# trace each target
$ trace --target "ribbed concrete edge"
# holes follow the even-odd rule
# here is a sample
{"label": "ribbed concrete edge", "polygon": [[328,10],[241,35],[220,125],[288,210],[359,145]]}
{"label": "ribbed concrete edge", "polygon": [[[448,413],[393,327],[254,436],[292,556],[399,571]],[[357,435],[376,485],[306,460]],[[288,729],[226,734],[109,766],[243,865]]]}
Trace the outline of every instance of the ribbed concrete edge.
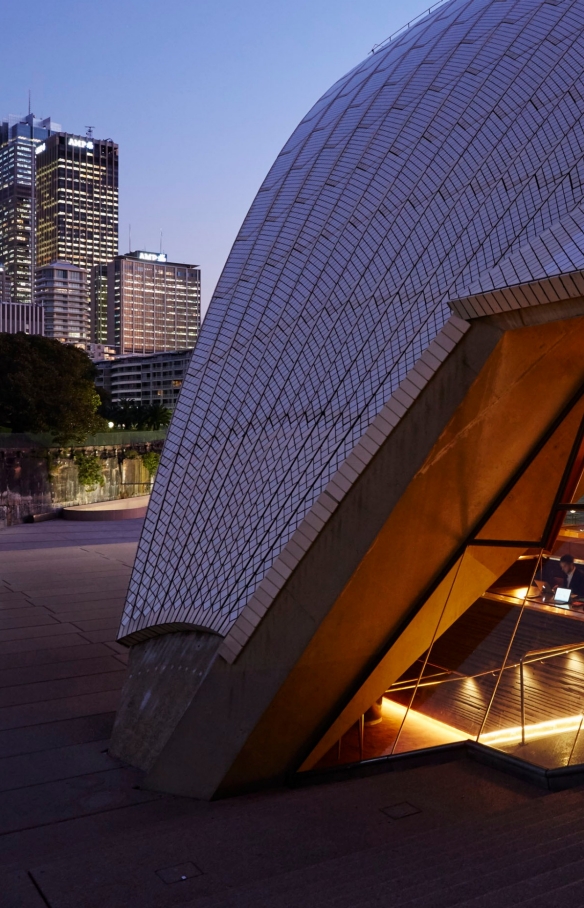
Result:
{"label": "ribbed concrete edge", "polygon": [[584,785],[584,764],[550,769],[546,769],[471,740],[465,741],[367,760],[342,766],[297,773],[288,777],[287,784],[294,788],[342,781],[384,773],[408,770],[424,766],[437,765],[463,759],[468,759],[550,791],[559,791]]}
{"label": "ribbed concrete edge", "polygon": [[471,319],[504,312],[572,299],[584,296],[584,271],[575,271],[526,283],[517,284],[500,289],[482,292],[448,302],[450,309],[462,319]]}
{"label": "ribbed concrete edge", "polygon": [[470,324],[456,316],[452,316],[423,353],[378,414],[314,504],[260,583],[224,639],[218,653],[228,663],[234,662],[289,577],[346,495],[382,445],[400,422],[444,362],[470,328]]}
{"label": "ribbed concrete edge", "polygon": [[177,632],[189,632],[206,633],[216,637],[222,636],[215,632],[199,625],[195,625],[185,622],[173,622],[157,625],[152,625],[117,639],[117,642],[129,647],[147,640],[151,638]]}

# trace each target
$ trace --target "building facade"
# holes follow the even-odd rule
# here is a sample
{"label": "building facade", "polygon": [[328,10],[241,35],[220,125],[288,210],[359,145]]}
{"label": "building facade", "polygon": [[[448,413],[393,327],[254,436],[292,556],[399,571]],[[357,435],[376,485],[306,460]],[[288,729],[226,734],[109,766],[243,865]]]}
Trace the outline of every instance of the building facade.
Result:
{"label": "building facade", "polygon": [[115,346],[120,354],[148,354],[190,349],[194,347],[199,333],[201,321],[200,299],[201,287],[200,269],[193,265],[169,262],[165,254],[139,251],[116,257],[108,266],[108,343]]}
{"label": "building facade", "polygon": [[65,343],[80,344],[89,342],[90,326],[90,309],[88,295],[87,275],[83,269],[68,262],[55,261],[37,270],[37,301],[44,309],[45,335]]}
{"label": "building facade", "polygon": [[6,271],[3,264],[0,264],[0,301],[10,301],[11,297],[10,287],[7,278]]}
{"label": "building facade", "polygon": [[167,436],[135,560],[118,639],[131,648],[130,665],[110,752],[146,771],[144,787],[202,798],[225,796],[376,757],[389,769],[404,752],[458,746],[498,765],[535,774],[548,786],[584,772],[584,358],[584,4],[535,0],[449,0],[383,44],[321,97],[285,144],[242,225],[209,307]]}
{"label": "building facade", "polygon": [[95,360],[98,371],[97,384],[110,393],[113,404],[124,400],[131,400],[146,404],[158,403],[172,411],[174,411],[192,353],[191,349],[178,352],[161,353],[147,356],[120,356],[104,361]]}
{"label": "building facade", "polygon": [[[100,284],[96,276],[104,273],[100,269],[118,254],[118,145],[111,140],[102,140],[59,132],[37,145],[35,150],[37,215],[36,266],[41,269],[54,261],[69,262],[85,271],[92,311],[100,304]],[[105,342],[99,320],[93,313],[92,322],[100,336],[98,342]]]}
{"label": "building facade", "polygon": [[32,302],[34,289],[35,237],[35,151],[44,141],[61,128],[49,118],[41,120],[30,114],[24,118],[10,117],[0,124],[0,260],[4,265],[11,299],[21,302]]}
{"label": "building facade", "polygon": [[90,294],[92,303],[91,308],[91,334],[94,343],[108,345],[108,310],[107,263],[95,265],[92,271],[91,279],[92,283]]}
{"label": "building facade", "polygon": [[0,333],[8,333],[12,334],[21,332],[32,335],[44,335],[44,310],[42,306],[34,303],[24,303],[0,302]]}

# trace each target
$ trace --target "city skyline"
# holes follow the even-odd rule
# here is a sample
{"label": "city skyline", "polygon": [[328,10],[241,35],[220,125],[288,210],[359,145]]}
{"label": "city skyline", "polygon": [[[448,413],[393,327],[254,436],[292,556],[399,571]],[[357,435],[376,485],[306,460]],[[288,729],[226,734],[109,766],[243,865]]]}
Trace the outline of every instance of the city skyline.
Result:
{"label": "city skyline", "polygon": [[[98,8],[77,6],[60,0],[48,9],[35,0],[11,11],[6,27],[6,52],[0,65],[5,84],[0,116],[26,114],[30,87],[32,111],[38,116],[52,116],[72,134],[85,135],[88,124],[94,126],[96,135],[112,138],[120,147],[120,253],[129,252],[129,224],[133,249],[159,249],[161,229],[163,247],[172,260],[195,262],[202,267],[204,311],[243,218],[270,164],[295,126],[328,85],[361,60],[370,48],[429,5],[427,1],[411,4],[406,15],[398,2],[370,2],[365,10],[345,1],[334,5],[328,0],[283,9],[258,1],[243,8],[232,2],[197,6],[177,1],[166,19],[161,19],[159,7],[151,3],[115,5],[108,0]],[[58,65],[42,56],[19,54],[17,37],[25,28],[32,46],[55,42],[64,49]],[[326,23],[330,40],[322,43]]]}

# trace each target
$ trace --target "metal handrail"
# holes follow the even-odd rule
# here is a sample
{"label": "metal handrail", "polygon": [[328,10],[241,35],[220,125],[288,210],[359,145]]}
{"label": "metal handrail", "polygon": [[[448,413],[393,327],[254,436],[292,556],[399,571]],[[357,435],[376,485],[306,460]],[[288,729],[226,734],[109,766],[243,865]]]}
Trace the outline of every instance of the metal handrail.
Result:
{"label": "metal handrail", "polygon": [[[529,651],[524,654],[518,662],[506,665],[502,668],[501,672],[519,668],[520,676],[521,726],[522,730],[521,743],[525,745],[525,698],[524,665],[534,662],[552,658],[580,650],[584,650],[584,642],[574,644],[564,645]],[[463,675],[455,672],[455,670],[445,671],[439,675],[427,676],[427,680],[412,681],[396,682],[385,692],[388,694],[425,687],[438,686],[448,683],[471,680],[493,674],[498,670],[493,668],[471,675]],[[455,675],[455,677],[441,677],[441,675]]]}
{"label": "metal handrail", "polygon": [[525,745],[525,695],[524,672],[524,665],[537,661],[542,661],[573,652],[584,649],[584,643],[579,643],[566,646],[559,646],[538,650],[527,651],[519,661],[520,675],[521,724],[522,732],[521,739],[521,743]]}
{"label": "metal handrail", "polygon": [[374,45],[369,54],[373,54],[378,50],[389,44],[399,35],[408,30],[413,25],[418,23],[422,19],[429,15],[437,7],[446,2],[446,0],[438,0],[433,5],[419,14],[407,23],[392,33],[389,37]]}

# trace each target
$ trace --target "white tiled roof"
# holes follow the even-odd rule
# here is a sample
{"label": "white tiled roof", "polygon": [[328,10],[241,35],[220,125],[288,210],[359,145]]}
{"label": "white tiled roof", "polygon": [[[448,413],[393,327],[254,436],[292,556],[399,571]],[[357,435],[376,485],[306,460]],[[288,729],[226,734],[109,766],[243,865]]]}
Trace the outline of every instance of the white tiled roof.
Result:
{"label": "white tiled roof", "polygon": [[206,317],[171,424],[136,559],[119,635],[169,622],[185,622],[237,637],[236,618],[274,582],[274,570],[302,538],[318,532],[313,519],[337,485],[342,495],[359,441],[375,442],[379,415],[405,392],[399,386],[450,317],[447,301],[466,296],[469,286],[576,210],[584,195],[584,0],[451,0],[360,64],[322,97],[291,136],[265,180],[235,242]]}

